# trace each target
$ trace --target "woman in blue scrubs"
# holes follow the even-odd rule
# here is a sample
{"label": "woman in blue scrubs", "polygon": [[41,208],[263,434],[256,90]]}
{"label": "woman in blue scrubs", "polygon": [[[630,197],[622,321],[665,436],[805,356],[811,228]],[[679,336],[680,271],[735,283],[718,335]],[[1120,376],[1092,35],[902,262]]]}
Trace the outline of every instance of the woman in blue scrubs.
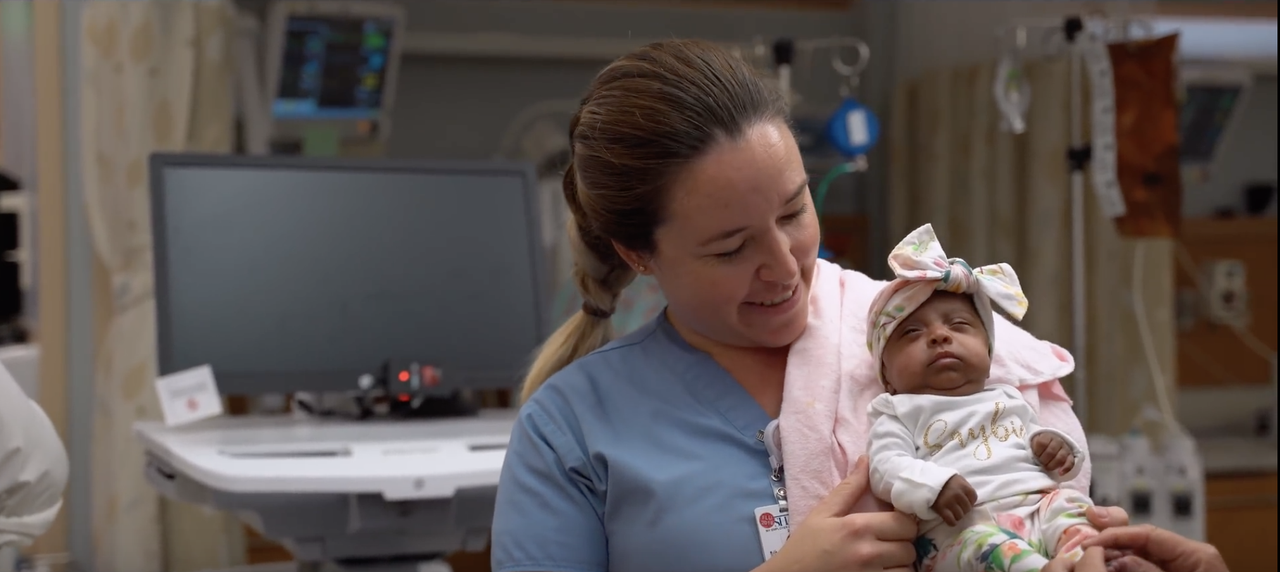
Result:
{"label": "woman in blue scrubs", "polygon": [[[798,147],[787,125],[787,106],[777,89],[742,60],[711,44],[695,41],[668,41],[647,46],[609,65],[597,75],[570,126],[573,159],[564,177],[564,194],[574,219],[569,230],[576,257],[574,277],[585,303],[546,343],[526,379],[522,406],[501,475],[492,532],[492,565],[494,572],[696,572],[909,570],[914,560],[915,521],[896,512],[849,514],[866,489],[865,464],[823,502],[767,561],[755,509],[776,503],[767,451],[756,434],[779,415],[788,346],[806,329],[810,283],[817,258],[819,229]],[[655,278],[669,305],[658,319],[613,342],[608,321],[621,291],[639,274]],[[1125,515],[1098,511],[1099,516],[1124,523]]]}

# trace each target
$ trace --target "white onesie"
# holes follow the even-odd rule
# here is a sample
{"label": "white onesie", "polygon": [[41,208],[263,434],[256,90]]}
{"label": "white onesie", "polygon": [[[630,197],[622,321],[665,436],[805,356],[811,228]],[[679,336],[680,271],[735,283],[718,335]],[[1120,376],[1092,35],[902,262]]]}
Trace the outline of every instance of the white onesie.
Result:
{"label": "white onesie", "polygon": [[[1080,448],[1066,433],[1038,426],[1036,413],[1015,388],[1005,385],[992,385],[973,395],[956,397],[912,394],[880,394],[869,405],[872,426],[869,442],[870,477],[873,494],[892,503],[899,510],[921,518],[921,534],[942,521],[930,507],[945,483],[956,474],[963,476],[977,492],[979,505],[1002,499],[1057,489],[1060,483],[1071,480],[1083,467]],[[1047,432],[1059,436],[1069,444],[1076,457],[1073,469],[1067,475],[1051,476],[1041,467],[1031,449],[1031,440],[1035,435]]]}

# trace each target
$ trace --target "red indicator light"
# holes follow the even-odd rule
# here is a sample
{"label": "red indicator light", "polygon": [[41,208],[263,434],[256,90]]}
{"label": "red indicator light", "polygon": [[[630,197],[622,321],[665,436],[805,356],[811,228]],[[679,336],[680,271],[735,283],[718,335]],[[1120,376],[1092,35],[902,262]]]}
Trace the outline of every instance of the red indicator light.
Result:
{"label": "red indicator light", "polygon": [[398,375],[399,381],[404,382],[408,382],[410,378],[410,373],[407,371],[401,371]]}

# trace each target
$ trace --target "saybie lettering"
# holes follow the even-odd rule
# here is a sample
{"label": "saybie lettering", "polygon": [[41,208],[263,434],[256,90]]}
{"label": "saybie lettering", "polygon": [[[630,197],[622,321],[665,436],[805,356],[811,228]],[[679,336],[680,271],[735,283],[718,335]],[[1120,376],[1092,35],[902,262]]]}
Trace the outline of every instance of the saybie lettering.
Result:
{"label": "saybie lettering", "polygon": [[994,439],[1000,442],[1005,442],[1012,438],[1024,438],[1026,431],[1025,426],[1016,422],[1001,423],[1001,418],[1006,408],[1005,403],[997,401],[994,405],[993,412],[989,423],[983,423],[960,430],[950,431],[947,422],[941,419],[934,420],[927,426],[922,439],[922,444],[931,456],[939,453],[948,443],[953,442],[963,448],[975,442],[973,453],[976,460],[983,461],[990,460],[993,456],[990,440]]}

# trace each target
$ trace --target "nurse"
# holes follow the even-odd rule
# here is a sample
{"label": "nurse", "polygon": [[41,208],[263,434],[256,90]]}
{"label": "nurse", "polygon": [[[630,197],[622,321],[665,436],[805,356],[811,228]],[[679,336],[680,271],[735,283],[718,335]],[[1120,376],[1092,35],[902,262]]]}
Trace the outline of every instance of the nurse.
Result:
{"label": "nurse", "polygon": [[[568,229],[576,258],[574,277],[585,303],[546,343],[526,379],[522,406],[501,475],[492,532],[492,567],[495,572],[693,572],[909,570],[914,560],[915,520],[894,512],[851,514],[853,504],[867,491],[864,462],[789,537],[763,534],[755,509],[776,502],[767,451],[756,434],[779,415],[788,347],[806,328],[810,285],[818,253],[819,229],[801,156],[787,124],[787,108],[779,92],[742,60],[704,41],[672,41],[647,46],[610,64],[596,77],[571,124],[572,158],[562,188],[573,217]],[[620,292],[639,274],[655,278],[669,304],[664,314],[626,337],[610,342],[609,320]],[[1098,527],[1128,523],[1122,512],[1097,511]]]}

